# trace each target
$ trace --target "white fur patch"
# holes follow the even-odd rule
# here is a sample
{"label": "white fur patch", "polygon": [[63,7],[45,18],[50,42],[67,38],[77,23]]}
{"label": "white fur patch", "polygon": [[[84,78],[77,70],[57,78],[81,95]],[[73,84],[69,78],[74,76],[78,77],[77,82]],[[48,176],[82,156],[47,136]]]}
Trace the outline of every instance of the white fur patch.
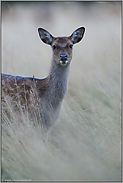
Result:
{"label": "white fur patch", "polygon": [[52,38],[50,34],[46,31],[44,32],[45,36],[49,39],[49,42],[52,42]]}
{"label": "white fur patch", "polygon": [[60,60],[59,62],[61,66],[66,66],[68,64],[68,60],[64,61]]}

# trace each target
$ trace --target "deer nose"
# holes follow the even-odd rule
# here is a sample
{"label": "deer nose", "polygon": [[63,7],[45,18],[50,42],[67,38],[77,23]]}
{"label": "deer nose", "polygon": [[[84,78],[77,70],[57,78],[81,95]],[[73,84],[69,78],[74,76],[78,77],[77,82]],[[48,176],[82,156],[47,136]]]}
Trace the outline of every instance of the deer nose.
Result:
{"label": "deer nose", "polygon": [[61,54],[60,57],[61,60],[64,61],[62,60],[67,60],[67,55],[65,54]]}

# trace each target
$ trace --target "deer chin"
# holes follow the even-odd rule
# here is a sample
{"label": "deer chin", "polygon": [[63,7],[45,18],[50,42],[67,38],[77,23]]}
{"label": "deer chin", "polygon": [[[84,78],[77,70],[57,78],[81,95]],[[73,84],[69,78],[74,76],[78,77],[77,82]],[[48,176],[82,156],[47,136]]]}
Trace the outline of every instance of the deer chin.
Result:
{"label": "deer chin", "polygon": [[59,60],[59,64],[62,66],[66,66],[67,65],[69,61],[67,60]]}

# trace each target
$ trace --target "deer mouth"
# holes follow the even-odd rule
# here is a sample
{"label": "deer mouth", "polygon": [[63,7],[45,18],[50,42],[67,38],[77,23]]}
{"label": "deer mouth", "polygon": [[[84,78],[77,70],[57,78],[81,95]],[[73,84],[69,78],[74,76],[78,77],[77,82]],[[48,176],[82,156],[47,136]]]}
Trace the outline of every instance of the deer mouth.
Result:
{"label": "deer mouth", "polygon": [[68,60],[60,60],[59,62],[61,66],[66,66],[68,64]]}

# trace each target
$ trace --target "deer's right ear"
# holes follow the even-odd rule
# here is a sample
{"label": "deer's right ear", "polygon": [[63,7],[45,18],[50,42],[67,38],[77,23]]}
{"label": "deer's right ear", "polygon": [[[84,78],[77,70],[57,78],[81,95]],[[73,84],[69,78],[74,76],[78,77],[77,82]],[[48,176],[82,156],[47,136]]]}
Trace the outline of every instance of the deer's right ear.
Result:
{"label": "deer's right ear", "polygon": [[52,41],[54,38],[49,32],[42,28],[38,28],[38,32],[41,39],[44,43],[51,45],[52,43]]}
{"label": "deer's right ear", "polygon": [[85,30],[85,28],[83,27],[81,27],[79,28],[73,32],[71,36],[70,37],[73,43],[74,44],[75,44],[81,41],[83,37]]}

